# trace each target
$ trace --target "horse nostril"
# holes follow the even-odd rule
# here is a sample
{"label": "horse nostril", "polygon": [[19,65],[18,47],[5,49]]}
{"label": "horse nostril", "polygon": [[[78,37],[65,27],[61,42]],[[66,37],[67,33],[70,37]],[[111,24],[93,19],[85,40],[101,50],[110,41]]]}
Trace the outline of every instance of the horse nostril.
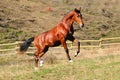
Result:
{"label": "horse nostril", "polygon": [[84,27],[84,24],[82,24],[82,27]]}
{"label": "horse nostril", "polygon": [[80,28],[83,28],[84,26],[84,24],[80,24]]}

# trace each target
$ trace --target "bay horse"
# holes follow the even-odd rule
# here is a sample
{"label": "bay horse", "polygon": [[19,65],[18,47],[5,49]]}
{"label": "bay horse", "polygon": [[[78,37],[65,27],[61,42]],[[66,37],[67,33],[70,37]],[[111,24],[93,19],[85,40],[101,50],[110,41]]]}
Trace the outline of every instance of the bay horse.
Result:
{"label": "bay horse", "polygon": [[35,45],[37,50],[34,55],[35,57],[35,67],[37,70],[38,66],[38,62],[40,59],[40,64],[42,67],[43,61],[41,59],[42,56],[47,52],[49,47],[59,46],[61,43],[64,48],[67,55],[67,57],[70,63],[71,61],[72,63],[72,59],[70,58],[69,51],[67,47],[66,41],[69,40],[73,42],[76,42],[78,45],[78,50],[75,55],[75,57],[79,54],[80,50],[80,42],[73,36],[74,32],[73,22],[76,22],[80,27],[84,27],[84,24],[82,19],[81,8],[77,9],[76,7],[75,9],[66,14],[60,22],[52,29],[48,31],[44,32],[41,34],[37,36],[33,37],[30,38],[23,43],[21,45],[19,51],[20,49],[20,53],[25,53],[23,52],[27,51],[28,48],[33,41],[34,41],[34,45]]}

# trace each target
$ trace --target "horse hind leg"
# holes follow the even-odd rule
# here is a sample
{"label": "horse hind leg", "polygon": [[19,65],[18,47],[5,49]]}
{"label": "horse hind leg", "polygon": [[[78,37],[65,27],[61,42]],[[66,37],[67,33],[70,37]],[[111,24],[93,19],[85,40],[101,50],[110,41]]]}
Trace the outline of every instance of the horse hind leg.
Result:
{"label": "horse hind leg", "polygon": [[35,54],[35,67],[37,70],[38,66],[38,61],[40,61],[40,66],[43,66],[44,61],[43,60],[41,57],[48,51],[48,47],[44,47],[46,48],[40,49],[39,48]]}
{"label": "horse hind leg", "polygon": [[39,62],[40,60],[40,66],[43,66],[44,62],[43,59],[40,58]]}
{"label": "horse hind leg", "polygon": [[[45,53],[41,51],[43,50],[37,50],[35,54],[34,53],[35,59],[35,70],[39,69],[38,68],[38,63],[40,59],[44,54]],[[41,62],[42,64],[44,63],[42,62]]]}
{"label": "horse hind leg", "polygon": [[36,56],[36,52],[34,55],[35,57],[34,56],[35,62],[35,70],[38,70],[38,63],[39,59],[37,54]]}
{"label": "horse hind leg", "polygon": [[48,51],[48,47],[45,47],[43,51],[40,55],[40,66],[43,66],[44,62],[42,58],[41,57]]}
{"label": "horse hind leg", "polygon": [[39,54],[37,50],[34,55],[35,65],[35,70],[38,70],[38,66],[39,56],[38,57]]}

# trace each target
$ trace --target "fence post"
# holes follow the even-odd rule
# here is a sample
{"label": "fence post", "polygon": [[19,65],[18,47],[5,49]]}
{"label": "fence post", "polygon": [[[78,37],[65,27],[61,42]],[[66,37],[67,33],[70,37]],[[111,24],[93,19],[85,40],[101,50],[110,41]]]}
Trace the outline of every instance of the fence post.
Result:
{"label": "fence post", "polygon": [[100,41],[99,44],[100,49],[102,46],[102,39],[101,37],[99,41]]}
{"label": "fence post", "polygon": [[18,52],[18,41],[14,42],[16,43],[15,50],[16,55]]}
{"label": "fence post", "polygon": [[101,39],[98,41],[100,41],[99,46],[98,53],[101,54],[103,53],[102,44],[103,38],[99,38]]}
{"label": "fence post", "polygon": [[20,42],[18,41],[16,41],[16,54],[20,53],[19,52]]}

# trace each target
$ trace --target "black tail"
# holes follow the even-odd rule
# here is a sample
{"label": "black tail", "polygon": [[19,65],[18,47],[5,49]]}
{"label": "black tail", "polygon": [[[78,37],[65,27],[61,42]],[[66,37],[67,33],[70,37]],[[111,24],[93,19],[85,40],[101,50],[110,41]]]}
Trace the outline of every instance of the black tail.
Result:
{"label": "black tail", "polygon": [[21,54],[22,53],[26,51],[27,51],[27,50],[30,45],[34,40],[34,37],[32,37],[30,38],[23,43],[21,45],[19,50]]}

